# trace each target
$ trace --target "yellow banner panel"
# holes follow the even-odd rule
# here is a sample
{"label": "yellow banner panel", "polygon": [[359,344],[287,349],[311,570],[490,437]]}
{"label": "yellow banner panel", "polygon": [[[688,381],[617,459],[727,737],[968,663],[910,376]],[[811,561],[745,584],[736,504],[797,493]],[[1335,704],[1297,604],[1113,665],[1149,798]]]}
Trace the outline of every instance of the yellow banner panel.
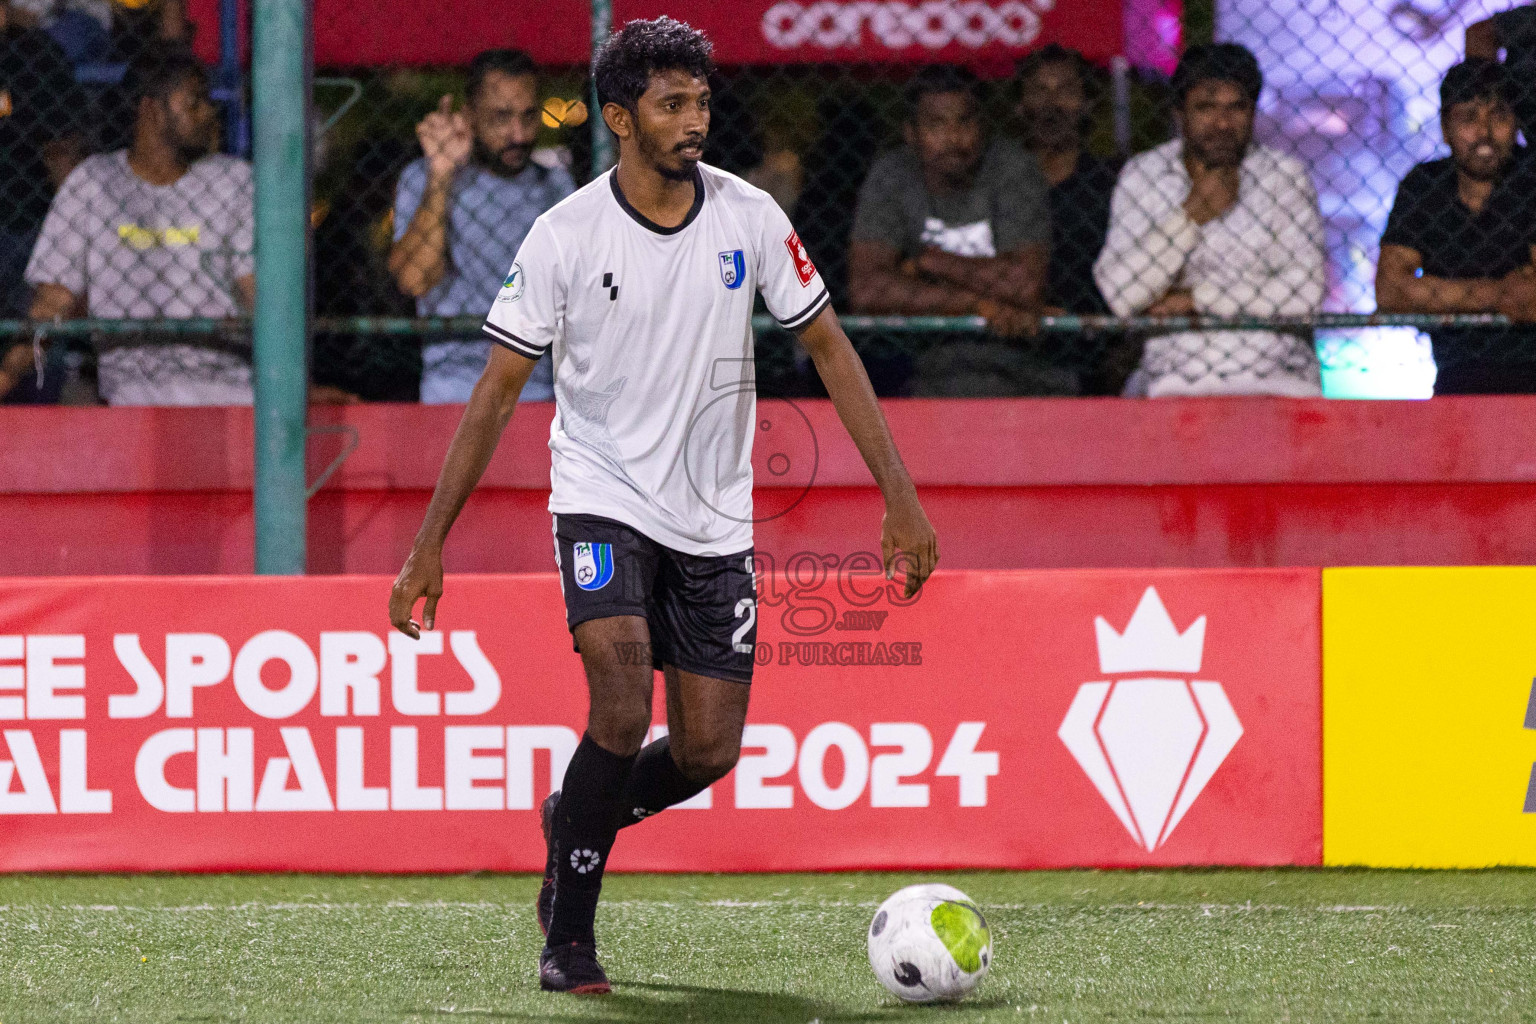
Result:
{"label": "yellow banner panel", "polygon": [[1477,867],[1536,863],[1536,567],[1328,569],[1323,572],[1324,864],[1394,867]]}

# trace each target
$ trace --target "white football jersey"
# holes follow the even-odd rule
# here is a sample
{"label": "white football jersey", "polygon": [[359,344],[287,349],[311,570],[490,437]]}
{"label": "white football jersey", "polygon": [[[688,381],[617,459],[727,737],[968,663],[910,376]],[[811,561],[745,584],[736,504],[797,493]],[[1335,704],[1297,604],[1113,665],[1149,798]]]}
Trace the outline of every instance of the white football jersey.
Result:
{"label": "white football jersey", "polygon": [[756,291],[779,323],[794,330],[811,322],[828,303],[827,290],[784,213],[767,193],[726,172],[700,164],[695,179],[695,202],[680,226],[663,229],[627,203],[611,170],[541,215],[527,235],[483,328],[492,339],[531,359],[553,347],[557,413],[551,427],[553,513],[598,515],[622,522],[662,545],[691,554],[730,554],[752,547],[752,441],[756,419],[751,319]]}

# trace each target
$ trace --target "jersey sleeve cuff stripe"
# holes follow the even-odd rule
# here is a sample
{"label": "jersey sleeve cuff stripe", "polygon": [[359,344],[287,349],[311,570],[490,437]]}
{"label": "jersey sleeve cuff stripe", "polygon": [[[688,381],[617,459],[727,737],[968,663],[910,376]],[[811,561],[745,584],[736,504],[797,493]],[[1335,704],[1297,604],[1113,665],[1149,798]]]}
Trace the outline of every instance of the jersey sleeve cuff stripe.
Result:
{"label": "jersey sleeve cuff stripe", "polygon": [[819,295],[806,309],[791,317],[778,320],[779,324],[786,329],[793,330],[805,325],[815,318],[830,301],[829,291],[824,287]]}
{"label": "jersey sleeve cuff stripe", "polygon": [[529,343],[487,321],[483,324],[482,331],[494,341],[518,353],[534,359],[540,358],[545,350]]}

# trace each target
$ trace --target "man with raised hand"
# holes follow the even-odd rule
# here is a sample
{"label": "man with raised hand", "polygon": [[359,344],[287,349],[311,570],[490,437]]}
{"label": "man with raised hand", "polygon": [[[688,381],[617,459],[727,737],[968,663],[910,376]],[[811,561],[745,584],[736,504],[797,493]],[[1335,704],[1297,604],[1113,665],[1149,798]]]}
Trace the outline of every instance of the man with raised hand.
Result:
{"label": "man with raised hand", "polygon": [[[447,317],[480,313],[490,306],[513,257],[537,217],[575,190],[565,168],[544,166],[533,159],[540,120],[538,68],[522,50],[490,50],[477,55],[470,63],[466,84],[467,107],[456,112],[448,95],[416,127],[424,155],[402,171],[396,192],[393,242],[388,266],[400,290],[415,299],[419,317]],[[424,346],[420,399],[427,404],[465,403],[486,364],[491,342],[483,337],[435,339]],[[522,399],[547,401],[553,397],[550,364],[546,358],[535,371]]]}

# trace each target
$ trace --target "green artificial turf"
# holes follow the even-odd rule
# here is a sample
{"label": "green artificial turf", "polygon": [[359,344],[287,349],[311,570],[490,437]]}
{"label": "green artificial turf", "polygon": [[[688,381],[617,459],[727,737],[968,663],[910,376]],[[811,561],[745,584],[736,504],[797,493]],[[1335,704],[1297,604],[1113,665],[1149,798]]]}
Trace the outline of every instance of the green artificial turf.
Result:
{"label": "green artificial turf", "polygon": [[[599,922],[600,949],[617,987],[608,998],[540,994],[534,972],[540,942],[530,907],[538,880],[526,876],[411,877],[239,876],[16,876],[0,878],[0,1024],[64,1021],[200,1022],[537,1021],[947,1021],[1113,1022],[1198,1020],[1435,1022],[1536,1021],[1536,872],[1449,873],[1292,871],[977,873],[938,875],[611,876]],[[904,1007],[878,987],[866,963],[864,933],[876,905],[896,888],[917,880],[944,880],[965,890],[987,913],[995,935],[992,973],[972,999],[954,1007]]]}

